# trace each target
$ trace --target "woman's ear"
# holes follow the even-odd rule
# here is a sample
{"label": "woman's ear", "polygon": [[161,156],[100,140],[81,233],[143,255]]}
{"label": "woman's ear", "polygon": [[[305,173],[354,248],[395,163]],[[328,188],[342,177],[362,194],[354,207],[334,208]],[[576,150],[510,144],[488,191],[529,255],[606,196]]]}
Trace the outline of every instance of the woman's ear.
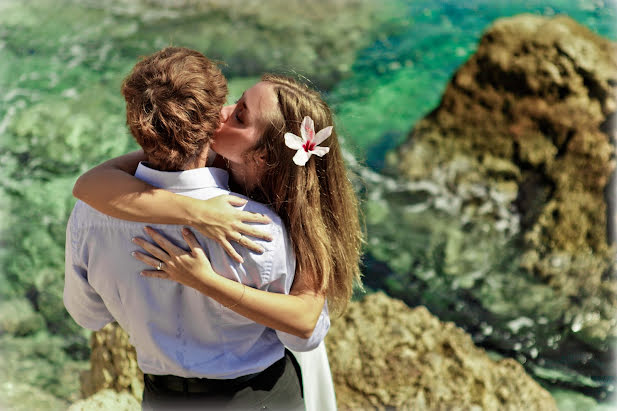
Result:
{"label": "woman's ear", "polygon": [[266,163],[267,159],[267,151],[265,147],[262,148],[254,152],[254,157],[253,157],[255,161],[256,162],[261,165]]}

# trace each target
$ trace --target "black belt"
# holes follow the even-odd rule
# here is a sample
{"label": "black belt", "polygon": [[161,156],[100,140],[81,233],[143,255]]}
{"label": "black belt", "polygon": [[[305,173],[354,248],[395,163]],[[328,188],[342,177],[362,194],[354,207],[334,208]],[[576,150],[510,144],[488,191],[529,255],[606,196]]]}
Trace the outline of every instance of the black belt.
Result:
{"label": "black belt", "polygon": [[221,393],[238,390],[251,385],[258,380],[263,380],[276,381],[282,374],[285,368],[286,357],[284,356],[263,371],[238,377],[233,379],[186,378],[172,375],[160,375],[144,374],[144,379],[157,388],[179,393]]}

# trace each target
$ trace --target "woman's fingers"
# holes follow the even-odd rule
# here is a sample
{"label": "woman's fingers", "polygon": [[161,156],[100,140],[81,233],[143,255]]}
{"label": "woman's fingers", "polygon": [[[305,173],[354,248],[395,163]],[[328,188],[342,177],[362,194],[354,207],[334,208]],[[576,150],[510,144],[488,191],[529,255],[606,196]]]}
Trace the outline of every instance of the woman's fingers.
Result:
{"label": "woman's fingers", "polygon": [[149,270],[145,270],[140,272],[141,275],[147,277],[158,278],[171,280],[168,274],[163,271]]}
{"label": "woman's fingers", "polygon": [[230,242],[225,239],[224,239],[219,242],[220,244],[229,255],[236,261],[240,263],[244,263],[244,260],[240,254],[234,249]]}
{"label": "woman's fingers", "polygon": [[229,204],[236,207],[245,205],[248,201],[249,200],[245,199],[235,196],[231,195],[227,195],[226,197]]}
{"label": "woman's fingers", "polygon": [[246,235],[253,237],[262,239],[268,241],[272,241],[272,236],[271,234],[256,227],[251,225],[242,223],[237,229],[243,236]]}
{"label": "woman's fingers", "polygon": [[172,243],[166,238],[155,230],[148,226],[144,228],[144,229],[147,234],[151,236],[154,241],[170,255],[180,255],[186,251],[178,247]]}
{"label": "woman's fingers", "polygon": [[[161,262],[161,260],[157,259],[145,254],[138,251],[136,251],[131,253],[132,256],[137,259],[152,267],[158,267]],[[161,271],[165,272],[164,271],[165,266],[163,263]]]}
{"label": "woman's fingers", "polygon": [[195,253],[199,252],[204,253],[202,248],[197,239],[190,229],[186,228],[183,228],[182,233],[183,237],[190,248],[191,251]]}
{"label": "woman's fingers", "polygon": [[240,219],[244,222],[259,223],[264,224],[268,224],[272,222],[270,218],[263,214],[255,213],[246,211],[242,211],[240,217]]}
{"label": "woman's fingers", "polygon": [[158,264],[158,261],[166,261],[170,258],[168,254],[163,250],[155,245],[149,242],[144,239],[137,237],[132,238],[132,242],[141,247],[150,254],[157,259],[158,259],[156,264]]}
{"label": "woman's fingers", "polygon": [[264,252],[263,248],[248,237],[247,237],[243,235],[239,235],[241,236],[237,239],[235,241],[242,246],[252,251],[260,254]]}

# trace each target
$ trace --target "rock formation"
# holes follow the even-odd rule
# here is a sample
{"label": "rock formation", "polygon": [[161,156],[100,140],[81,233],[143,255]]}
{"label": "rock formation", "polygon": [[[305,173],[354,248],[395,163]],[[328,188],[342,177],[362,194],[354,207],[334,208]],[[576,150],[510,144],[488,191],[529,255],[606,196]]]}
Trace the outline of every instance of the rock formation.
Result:
{"label": "rock formation", "polygon": [[523,367],[513,359],[494,361],[482,350],[474,345],[469,335],[453,324],[441,322],[423,307],[411,309],[402,302],[388,297],[382,293],[376,293],[366,297],[362,302],[353,302],[344,316],[337,320],[328,335],[326,345],[335,384],[338,404],[341,410],[372,409],[402,409],[425,410],[456,409],[513,410],[556,410],[556,405],[549,393],[524,372]]}
{"label": "rock formation", "polygon": [[592,253],[603,254],[608,249],[607,238],[608,219],[605,191],[615,164],[614,131],[608,128],[617,108],[617,46],[566,17],[547,18],[525,15],[498,21],[485,33],[474,56],[458,70],[448,87],[438,108],[416,126],[397,156],[397,169],[410,180],[429,176],[436,167],[453,167],[457,161],[464,161],[467,166],[456,174],[454,184],[489,183],[511,196],[521,215],[525,239],[530,252],[526,262],[529,268],[568,294],[577,293],[585,281],[599,288],[603,272],[597,271],[575,284],[568,284],[556,278],[544,260],[564,253],[575,257]]}
{"label": "rock formation", "polygon": [[[510,349],[525,352],[524,357],[533,359],[543,352],[559,355],[559,344],[590,346],[606,354],[617,333],[617,283],[611,235],[615,232],[614,177],[615,163],[615,113],[617,109],[617,45],[599,36],[567,17],[546,18],[530,14],[497,20],[484,34],[476,52],[453,76],[438,107],[413,128],[406,143],[388,158],[390,167],[413,182],[433,183],[455,194],[468,192],[487,193],[473,202],[466,197],[448,204],[460,205],[460,218],[467,224],[445,248],[444,254],[469,240],[469,227],[486,223],[486,203],[490,203],[490,193],[494,193],[520,222],[520,233],[507,237],[502,260],[478,272],[468,289],[492,318],[507,317],[508,329],[498,338],[506,342],[508,333],[516,335],[522,330],[551,343],[537,343],[538,339],[521,336]],[[521,268],[515,275],[500,277],[498,272],[509,265]],[[494,293],[495,297],[479,297],[479,287]],[[495,218],[484,230],[488,233],[499,228]],[[533,294],[544,295],[544,300],[528,304]],[[461,259],[449,261],[460,266],[467,265],[464,252]],[[489,307],[489,301],[504,301],[501,308]],[[475,257],[482,260],[483,249],[474,249]],[[539,314],[547,305],[552,305],[550,312]],[[508,301],[521,305],[513,311]],[[517,292],[511,284],[520,284]]]}
{"label": "rock formation", "polygon": [[140,401],[143,391],[143,374],[138,367],[135,349],[130,345],[128,336],[116,323],[109,324],[101,330],[92,334],[90,343],[91,347],[90,370],[82,373],[80,380],[82,396],[87,398],[101,390],[110,389],[120,392],[127,391],[136,399]]}
{"label": "rock formation", "polygon": [[[350,303],[348,312],[342,317],[335,320],[326,340],[339,408],[343,410],[386,408],[426,410],[457,408],[462,409],[499,409],[506,410],[533,409],[546,411],[557,409],[552,397],[531,378],[516,361],[509,359],[493,362],[483,350],[474,346],[470,337],[451,323],[442,323],[422,307],[411,309],[402,302],[388,297],[381,292],[367,296],[363,301]],[[96,404],[106,410],[100,402],[116,404],[128,403],[126,399],[117,398],[109,388],[132,395],[134,399],[140,400],[142,375],[135,366],[134,350],[123,331],[114,323],[92,337],[92,355],[90,376],[99,376],[82,379],[82,391],[86,396],[97,391],[105,392],[74,405],[72,409],[88,409]]]}
{"label": "rock formation", "polygon": [[398,170],[410,179],[426,176],[436,167],[449,167],[457,158],[469,161],[468,167],[457,175],[458,180],[465,183],[489,181],[512,195],[523,217],[523,228],[530,246],[536,249],[540,258],[557,250],[569,253],[601,252],[607,249],[607,226],[605,190],[615,164],[614,130],[608,131],[609,121],[617,109],[617,46],[591,32],[567,17],[547,18],[525,15],[498,21],[484,35],[476,53],[455,75],[448,87],[438,108],[416,126],[398,157]]}

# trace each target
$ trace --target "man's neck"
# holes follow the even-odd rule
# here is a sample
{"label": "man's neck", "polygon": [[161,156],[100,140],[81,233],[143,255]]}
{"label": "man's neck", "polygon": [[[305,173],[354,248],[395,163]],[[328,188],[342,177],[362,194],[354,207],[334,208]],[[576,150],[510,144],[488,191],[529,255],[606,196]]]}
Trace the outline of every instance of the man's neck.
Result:
{"label": "man's neck", "polygon": [[[183,165],[178,167],[178,169],[172,170],[166,170],[169,171],[184,171],[193,169],[206,167],[208,159],[209,150],[209,146],[206,146],[196,157]],[[161,169],[163,167],[159,167],[156,162],[153,162],[149,157],[147,161],[151,168],[157,169]]]}

